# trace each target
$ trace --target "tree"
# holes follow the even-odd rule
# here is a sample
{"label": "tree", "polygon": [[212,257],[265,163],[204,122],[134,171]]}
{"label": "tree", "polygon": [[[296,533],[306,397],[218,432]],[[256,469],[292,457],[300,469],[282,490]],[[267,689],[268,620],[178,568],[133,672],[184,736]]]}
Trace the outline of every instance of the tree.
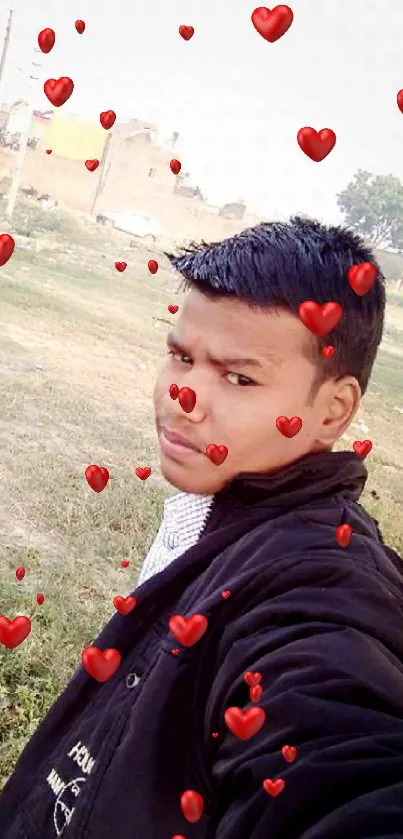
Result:
{"label": "tree", "polygon": [[373,247],[385,248],[389,246],[399,251],[403,251],[403,186],[399,179],[391,174],[374,176],[364,170],[358,170],[354,178],[337,197],[337,203],[344,215],[347,225],[368,240]]}

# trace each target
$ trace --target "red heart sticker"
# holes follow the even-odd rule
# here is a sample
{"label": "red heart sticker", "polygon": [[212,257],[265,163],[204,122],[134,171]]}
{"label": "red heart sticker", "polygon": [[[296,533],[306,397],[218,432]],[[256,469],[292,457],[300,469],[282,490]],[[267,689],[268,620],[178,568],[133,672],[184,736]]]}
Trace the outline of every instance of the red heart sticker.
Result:
{"label": "red heart sticker", "polygon": [[186,790],[181,797],[181,808],[184,816],[191,824],[196,823],[200,819],[204,809],[204,800],[200,794],[193,790]]}
{"label": "red heart sticker", "polygon": [[348,272],[348,280],[353,291],[359,296],[364,296],[373,286],[377,276],[377,268],[371,263],[365,262],[360,264],[351,266]]}
{"label": "red heart sticker", "polygon": [[169,389],[169,393],[171,398],[174,400],[178,398],[179,393],[179,389],[177,385],[176,384],[172,384]]}
{"label": "red heart sticker", "polygon": [[179,173],[181,169],[181,165],[180,161],[176,159],[172,159],[170,162],[170,166],[171,170],[175,175],[179,174]]}
{"label": "red heart sticker", "polygon": [[403,89],[399,91],[397,95],[397,104],[399,109],[403,114]]}
{"label": "red heart sticker", "polygon": [[121,661],[121,655],[117,650],[112,648],[102,651],[96,647],[90,646],[82,651],[81,657],[82,663],[87,672],[99,682],[104,682],[111,678],[117,670]]}
{"label": "red heart sticker", "polygon": [[21,567],[18,567],[16,571],[16,576],[18,580],[22,580],[24,578],[25,574],[25,568]]}
{"label": "red heart sticker", "polygon": [[213,732],[211,736],[215,739],[219,736],[219,733],[217,732]]}
{"label": "red heart sticker", "polygon": [[248,685],[249,687],[253,687],[258,685],[259,684],[260,684],[262,678],[262,674],[259,672],[246,671],[244,675],[244,680]]}
{"label": "red heart sticker", "polygon": [[105,130],[109,130],[114,124],[116,120],[116,113],[112,110],[108,110],[104,112],[101,112],[100,117],[100,122],[102,126]]}
{"label": "red heart sticker", "polygon": [[51,153],[52,155],[52,149],[46,149],[46,154],[50,155]]}
{"label": "red heart sticker", "polygon": [[98,168],[99,164],[99,160],[95,159],[90,159],[85,161],[85,165],[87,169],[91,172],[95,171]]}
{"label": "red heart sticker", "polygon": [[260,7],[255,9],[251,17],[253,25],[259,34],[266,40],[272,43],[276,41],[284,35],[290,27],[293,21],[293,13],[290,7],[284,5],[280,5],[271,10],[265,7]]}
{"label": "red heart sticker", "polygon": [[86,468],[85,475],[86,479],[90,487],[96,492],[102,492],[106,486],[108,482],[109,478],[109,471],[104,467],[100,467],[96,465],[91,465]]}
{"label": "red heart sticker", "polygon": [[127,560],[122,560],[121,563],[121,567],[126,568],[130,565],[130,562]]}
{"label": "red heart sticker", "polygon": [[285,781],[282,779],[273,780],[271,779],[265,779],[263,782],[263,786],[266,792],[272,796],[275,797],[282,792],[285,786]]}
{"label": "red heart sticker", "polygon": [[372,442],[369,440],[362,441],[354,441],[353,448],[355,452],[359,457],[364,458],[369,454],[372,449]]}
{"label": "red heart sticker", "polygon": [[115,261],[115,267],[117,271],[121,272],[125,271],[127,267],[127,263],[123,261],[121,262],[117,261],[116,263]]}
{"label": "red heart sticker", "polygon": [[309,300],[302,303],[299,308],[299,316],[303,323],[312,333],[318,337],[322,337],[329,333],[338,325],[343,313],[342,307],[337,302],[330,302],[326,303],[321,306],[313,301]]}
{"label": "red heart sticker", "polygon": [[75,22],[75,26],[76,30],[79,34],[83,34],[83,33],[85,30],[85,22],[82,20],[76,20]]}
{"label": "red heart sticker", "polygon": [[171,653],[176,656],[179,654],[179,649],[177,648],[175,648],[171,650]]}
{"label": "red heart sticker", "polygon": [[129,614],[135,607],[137,603],[136,598],[129,596],[125,598],[122,596],[114,596],[113,603],[116,609],[120,614],[125,615]]}
{"label": "red heart sticker", "polygon": [[28,636],[31,631],[31,619],[25,616],[18,616],[11,620],[4,616],[0,616],[0,643],[7,647],[9,649],[13,649],[20,645]]}
{"label": "red heart sticker", "polygon": [[148,265],[148,269],[151,274],[155,274],[158,270],[158,262],[155,260],[149,260]]}
{"label": "red heart sticker", "polygon": [[174,314],[179,310],[179,306],[171,304],[169,304],[168,307],[168,311],[173,314]]}
{"label": "red heart sticker", "polygon": [[206,448],[206,454],[213,463],[218,466],[224,462],[228,455],[228,448],[224,445],[218,445],[211,443]]}
{"label": "red heart sticker", "polygon": [[224,599],[228,599],[231,595],[231,591],[229,590],[225,590],[221,592],[221,595]]}
{"label": "red heart sticker", "polygon": [[247,740],[254,736],[263,726],[266,718],[265,710],[258,708],[251,708],[244,712],[240,707],[232,707],[225,710],[224,718],[227,726],[233,734],[243,740]]}
{"label": "red heart sticker", "polygon": [[294,437],[298,434],[302,427],[302,421],[300,417],[295,416],[289,419],[285,416],[281,416],[276,419],[276,427],[285,437],[290,438]]}
{"label": "red heart sticker", "polygon": [[136,476],[140,478],[143,481],[147,479],[151,474],[151,470],[152,471],[150,467],[136,467],[135,472]]}
{"label": "red heart sticker", "polygon": [[195,391],[188,387],[182,387],[179,391],[178,397],[181,407],[186,413],[190,413],[193,411],[196,404],[196,395]]}
{"label": "red heart sticker", "polygon": [[297,140],[299,145],[302,150],[309,158],[315,162],[320,162],[325,159],[335,146],[336,142],[336,134],[330,129],[326,128],[322,129],[318,132],[314,129],[310,127],[305,127],[300,129],[297,135]]}
{"label": "red heart sticker", "polygon": [[0,234],[0,266],[4,266],[8,262],[12,255],[14,251],[15,247],[15,242],[12,236],[8,234]]}
{"label": "red heart sticker", "polygon": [[322,356],[327,359],[329,359],[333,357],[335,353],[335,347],[331,345],[326,345],[328,346],[323,347],[321,351]]}
{"label": "red heart sticker", "polygon": [[261,685],[257,685],[255,686],[250,688],[250,700],[253,702],[259,702],[261,698],[263,693],[263,689]]}
{"label": "red heart sticker", "polygon": [[206,617],[200,614],[195,614],[190,617],[186,618],[180,615],[173,616],[169,621],[169,629],[176,639],[181,642],[184,646],[188,647],[192,646],[200,640],[205,633],[208,627],[208,621]]}
{"label": "red heart sticker", "polygon": [[297,751],[296,747],[287,745],[286,745],[282,747],[282,754],[284,758],[287,762],[292,763],[295,759],[297,755]]}
{"label": "red heart sticker", "polygon": [[179,33],[183,39],[187,41],[190,40],[194,33],[194,28],[191,26],[181,25],[179,28]]}
{"label": "red heart sticker", "polygon": [[49,53],[52,49],[55,43],[55,33],[53,29],[49,28],[46,28],[40,32],[38,36],[38,43],[40,50],[44,53]]}
{"label": "red heart sticker", "polygon": [[352,529],[351,525],[347,524],[342,524],[337,528],[336,533],[336,538],[338,543],[340,547],[345,548],[350,544],[352,533]]}
{"label": "red heart sticker", "polygon": [[61,77],[58,79],[50,79],[44,82],[44,92],[49,101],[56,107],[62,106],[69,99],[73,92],[74,88],[74,82],[68,77]]}

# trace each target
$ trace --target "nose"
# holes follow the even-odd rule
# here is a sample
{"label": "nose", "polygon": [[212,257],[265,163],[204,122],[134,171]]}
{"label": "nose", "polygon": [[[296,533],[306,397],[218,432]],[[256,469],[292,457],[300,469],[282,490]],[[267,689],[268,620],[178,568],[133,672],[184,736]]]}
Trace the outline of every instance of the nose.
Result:
{"label": "nose", "polygon": [[196,370],[194,366],[187,374],[183,375],[176,382],[179,389],[186,387],[194,391],[196,395],[196,402],[192,411],[188,413],[182,407],[178,397],[175,401],[175,409],[177,416],[186,413],[190,420],[194,422],[199,422],[203,420],[210,410],[212,398],[213,383],[211,374],[208,371]]}

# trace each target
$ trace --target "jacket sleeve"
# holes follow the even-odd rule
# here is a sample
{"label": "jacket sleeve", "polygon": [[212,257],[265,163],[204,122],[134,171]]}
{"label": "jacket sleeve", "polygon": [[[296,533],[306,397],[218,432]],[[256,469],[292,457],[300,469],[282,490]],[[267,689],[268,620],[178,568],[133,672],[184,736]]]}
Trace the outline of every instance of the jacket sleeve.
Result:
{"label": "jacket sleeve", "polygon": [[[329,566],[318,586],[317,562],[305,564],[303,576],[296,584],[288,574],[266,605],[261,603],[243,619],[235,632],[230,626],[219,647],[225,652],[219,660],[206,711],[205,735],[216,732],[215,745],[211,745],[213,785],[212,827],[208,839],[348,839],[403,837],[403,662],[384,640],[378,641],[374,623],[365,630],[366,620],[350,612],[355,600],[358,611],[366,596],[361,578]],[[248,740],[232,734],[225,721],[225,711],[231,707],[264,709],[264,726]],[[369,589],[366,600],[372,603],[381,625],[388,623],[388,597],[377,599],[374,586],[374,597]],[[244,672],[261,673],[262,697],[252,703]],[[296,747],[295,760],[292,750],[281,752],[285,745]],[[282,792],[272,782],[284,780]]]}

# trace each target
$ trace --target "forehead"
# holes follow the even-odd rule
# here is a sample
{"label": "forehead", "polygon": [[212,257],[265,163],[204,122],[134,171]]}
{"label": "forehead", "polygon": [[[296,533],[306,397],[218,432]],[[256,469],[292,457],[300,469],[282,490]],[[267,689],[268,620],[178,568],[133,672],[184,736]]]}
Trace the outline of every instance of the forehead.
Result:
{"label": "forehead", "polygon": [[312,357],[313,337],[297,316],[284,310],[262,309],[248,306],[245,302],[235,298],[222,297],[210,298],[193,289],[187,296],[180,316],[175,328],[175,336],[194,351],[206,351],[214,355],[254,355],[263,358],[267,356],[276,357],[281,360],[297,354]]}

